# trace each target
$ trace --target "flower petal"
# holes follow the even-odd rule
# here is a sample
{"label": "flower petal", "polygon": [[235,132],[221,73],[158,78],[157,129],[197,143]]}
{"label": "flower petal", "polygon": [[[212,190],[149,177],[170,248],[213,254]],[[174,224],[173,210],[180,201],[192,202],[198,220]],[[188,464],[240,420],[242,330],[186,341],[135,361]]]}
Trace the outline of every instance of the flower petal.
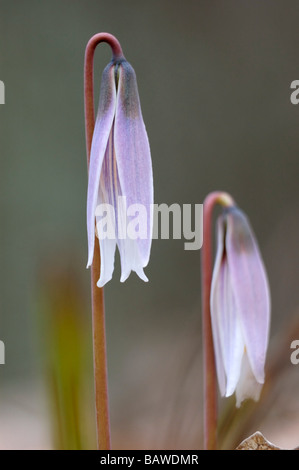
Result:
{"label": "flower petal", "polygon": [[224,235],[223,226],[219,223],[217,233],[217,249],[216,256],[212,278],[210,302],[211,318],[213,338],[215,358],[218,380],[221,395],[224,397],[226,388],[226,376],[223,358],[220,323],[221,323],[221,311],[223,303],[221,296],[222,292],[220,287],[221,273],[221,261],[222,263],[224,245],[223,241]]}
{"label": "flower petal", "polygon": [[137,241],[138,240],[133,240],[127,237],[122,240],[118,240],[118,247],[120,252],[121,266],[121,277],[120,281],[123,282],[127,279],[132,271],[136,272],[136,273],[143,281],[148,282],[148,279],[145,274],[143,270],[142,260],[141,262]]}
{"label": "flower petal", "polygon": [[[148,279],[143,272],[143,266],[140,259],[140,255],[136,239],[132,239],[129,237],[128,230],[127,201],[125,196],[118,197],[116,208],[117,232],[117,243],[120,254],[121,268],[121,282],[124,282],[130,275],[131,271],[135,271],[140,278],[147,283]],[[121,195],[121,189],[119,184],[119,195]]]}
{"label": "flower petal", "polygon": [[222,345],[223,356],[227,382],[226,383],[226,396],[229,396],[233,394],[239,381],[243,352],[244,354],[244,341],[236,309],[236,305],[229,275],[229,269],[226,261],[222,264],[221,275],[221,281],[220,286],[222,290],[222,323],[220,323],[220,334]]}
{"label": "flower petal", "polygon": [[103,287],[106,283],[112,279],[114,268],[114,263],[116,244],[116,240],[114,239],[104,238],[106,239],[99,240],[101,257],[100,277],[97,283],[97,287]]}
{"label": "flower petal", "polygon": [[264,383],[264,367],[267,347],[268,343],[270,312],[270,295],[266,273],[260,252],[252,230],[246,216],[237,208],[233,208],[226,213],[227,224],[226,248],[229,270],[237,308],[247,350],[249,362],[257,382]]}
{"label": "flower petal", "polygon": [[[100,278],[97,285],[102,288],[112,277],[114,266],[115,252],[117,240],[118,199],[121,194],[113,141],[114,137],[114,125],[112,125],[102,165],[97,202],[96,219],[100,246],[101,262]],[[103,223],[103,211],[106,215]],[[105,232],[104,225],[107,225]]]}
{"label": "flower petal", "polygon": [[250,366],[247,354],[245,352],[243,359],[241,369],[241,373],[239,381],[236,390],[236,406],[239,407],[244,400],[250,398],[258,402],[262,388],[262,384],[257,382],[255,377]]}
{"label": "flower petal", "polygon": [[215,268],[213,273],[211,297],[211,311],[213,330],[213,334],[216,330],[216,339],[218,351],[216,358],[223,368],[226,378],[224,387],[224,378],[219,376],[223,371],[218,373],[220,388],[222,395],[229,396],[233,394],[236,388],[239,379],[242,359],[244,351],[244,341],[239,320],[236,309],[237,309],[232,288],[227,260],[223,242],[224,236],[224,222],[221,216],[218,220],[217,233],[218,231],[218,247],[216,257]]}
{"label": "flower petal", "polygon": [[114,65],[108,64],[103,73],[100,94],[99,106],[93,136],[91,148],[89,171],[87,203],[87,221],[88,243],[88,267],[92,264],[94,248],[95,230],[95,213],[97,202],[102,165],[115,113],[116,97],[116,93],[114,73]]}
{"label": "flower petal", "polygon": [[140,268],[145,267],[148,263],[150,254],[153,219],[152,207],[153,201],[153,181],[150,149],[147,135],[141,112],[135,73],[132,67],[127,61],[122,61],[119,67],[119,77],[115,121],[115,149],[120,182],[122,193],[127,199],[127,203],[128,207],[134,204],[141,204],[146,208],[147,218],[146,222],[147,226],[147,237],[144,239],[138,238],[134,241],[139,253],[138,258],[134,250],[131,243],[126,244],[122,243],[120,249],[124,253],[134,253],[135,260],[132,265],[141,272]]}

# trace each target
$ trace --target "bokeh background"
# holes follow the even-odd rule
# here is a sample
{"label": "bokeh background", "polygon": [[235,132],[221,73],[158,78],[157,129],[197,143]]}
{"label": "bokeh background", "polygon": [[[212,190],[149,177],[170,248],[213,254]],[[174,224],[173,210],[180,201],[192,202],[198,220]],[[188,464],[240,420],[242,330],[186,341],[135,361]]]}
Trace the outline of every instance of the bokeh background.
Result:
{"label": "bokeh background", "polygon": [[[249,216],[256,233],[268,272],[272,295],[272,323],[269,357],[291,321],[298,315],[299,239],[298,211],[299,207],[299,107],[290,103],[290,83],[298,78],[299,3],[295,1],[259,0],[160,0],[80,0],[0,0],[0,78],[6,86],[6,104],[0,106],[0,266],[0,338],[6,345],[6,364],[0,366],[0,448],[54,448],[52,399],[49,393],[49,349],[54,348],[48,324],[62,305],[75,305],[86,336],[80,362],[85,384],[87,415],[93,416],[90,333],[90,273],[86,270],[87,252],[85,217],[87,182],[83,105],[83,62],[86,43],[93,34],[104,30],[113,34],[121,41],[125,55],[136,71],[143,114],[150,141],[153,162],[156,203],[201,204],[208,192],[218,189],[228,190]],[[114,277],[105,289],[112,440],[115,448],[197,448],[201,446],[202,422],[200,251],[184,251],[184,240],[154,240],[150,262],[145,271],[151,282],[145,284],[133,274],[121,285],[118,257]],[[287,341],[284,346],[283,377],[270,410],[257,425],[269,438],[286,447],[299,445],[294,430],[299,419],[299,408],[295,398],[299,388],[298,370],[289,361],[290,351]],[[99,45],[95,59],[95,89],[97,102],[101,74],[111,55],[108,45]],[[90,418],[88,443],[92,448],[93,422]]]}

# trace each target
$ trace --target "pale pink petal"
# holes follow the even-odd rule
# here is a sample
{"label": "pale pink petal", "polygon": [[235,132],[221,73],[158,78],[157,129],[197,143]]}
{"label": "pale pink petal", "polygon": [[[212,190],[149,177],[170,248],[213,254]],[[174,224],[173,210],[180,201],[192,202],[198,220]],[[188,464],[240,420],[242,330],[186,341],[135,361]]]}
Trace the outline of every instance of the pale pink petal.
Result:
{"label": "pale pink petal", "polygon": [[226,376],[222,349],[221,332],[220,328],[222,311],[223,300],[221,295],[222,291],[220,287],[221,277],[221,264],[222,262],[224,245],[223,241],[224,233],[222,224],[219,224],[217,234],[217,249],[212,278],[210,302],[211,318],[213,338],[215,358],[219,386],[221,395],[224,396],[226,391]]}
{"label": "pale pink petal", "polygon": [[103,73],[100,95],[99,107],[94,130],[90,158],[87,202],[87,221],[88,243],[88,262],[87,267],[92,264],[94,248],[95,230],[95,213],[98,197],[100,177],[101,173],[103,160],[107,146],[108,139],[111,132],[113,120],[115,115],[116,95],[114,71],[114,66],[110,63],[105,69]]}
{"label": "pale pink petal", "polygon": [[121,282],[124,282],[129,276],[132,270],[144,281],[148,283],[148,279],[145,274],[143,270],[142,263],[140,259],[140,255],[138,247],[136,240],[132,240],[128,237],[123,240],[118,240],[118,247],[120,252],[121,266]]}
{"label": "pale pink petal", "polygon": [[247,354],[246,353],[243,355],[243,359],[241,368],[241,372],[238,384],[236,388],[236,406],[240,407],[241,403],[246,399],[252,399],[258,402],[262,388],[262,384],[257,382],[255,377],[250,366]]}
{"label": "pale pink petal", "polygon": [[112,279],[114,268],[114,263],[116,244],[116,240],[106,238],[102,240],[99,240],[101,257],[101,262],[100,277],[97,283],[97,287],[103,287],[106,283]]}
{"label": "pale pink petal", "polygon": [[[122,193],[127,199],[127,206],[134,204],[142,204],[146,208],[147,214],[147,235],[146,239],[139,238],[134,241],[139,253],[140,256],[134,255],[135,259],[132,269],[141,273],[142,268],[148,264],[151,246],[152,224],[153,226],[151,205],[153,204],[153,181],[150,149],[147,135],[141,112],[135,72],[128,62],[124,61],[119,65],[119,75],[115,121],[115,136],[114,143],[119,177]],[[125,249],[126,252],[132,252],[131,245],[130,243],[130,249]]]}
{"label": "pale pink petal", "polygon": [[105,212],[105,220],[107,223],[106,232],[102,233],[100,230],[101,225],[100,222],[101,218],[97,216],[96,219],[98,231],[101,259],[101,265],[100,278],[97,284],[99,287],[103,287],[112,278],[114,267],[115,252],[117,240],[117,204],[118,198],[121,194],[116,163],[113,140],[114,131],[113,133],[114,126],[112,125],[111,133],[110,133],[102,165],[97,202],[97,212],[102,212],[98,209],[104,208]]}
{"label": "pale pink petal", "polygon": [[264,366],[268,341],[270,314],[270,295],[266,273],[259,249],[253,233],[246,216],[239,209],[235,208],[229,210],[227,214],[227,223],[226,250],[230,276],[239,318],[243,333],[249,360],[254,375],[259,383],[264,383]]}
{"label": "pale pink petal", "polygon": [[230,279],[227,260],[224,261],[221,266],[220,286],[222,299],[222,311],[220,327],[220,336],[222,344],[222,348],[224,363],[226,374],[226,396],[231,396],[234,392],[240,376],[242,358],[244,351],[244,340],[241,329],[238,316],[236,310],[236,305]]}
{"label": "pale pink petal", "polygon": [[120,255],[121,267],[121,282],[124,282],[129,276],[132,271],[136,272],[139,277],[147,283],[148,279],[143,272],[143,268],[137,243],[136,244],[137,240],[131,239],[128,233],[127,201],[126,196],[118,197],[118,202],[116,207],[117,221],[118,230],[117,233],[117,243]]}
{"label": "pale pink petal", "polygon": [[219,361],[220,369],[218,372],[218,379],[222,395],[229,396],[233,394],[239,379],[242,359],[244,351],[244,341],[236,309],[236,305],[232,288],[224,245],[223,241],[225,228],[222,216],[218,221],[217,230],[218,236],[217,251],[215,265],[212,282],[211,301],[211,313],[214,337],[214,341],[217,345],[215,349],[216,359],[216,365]]}

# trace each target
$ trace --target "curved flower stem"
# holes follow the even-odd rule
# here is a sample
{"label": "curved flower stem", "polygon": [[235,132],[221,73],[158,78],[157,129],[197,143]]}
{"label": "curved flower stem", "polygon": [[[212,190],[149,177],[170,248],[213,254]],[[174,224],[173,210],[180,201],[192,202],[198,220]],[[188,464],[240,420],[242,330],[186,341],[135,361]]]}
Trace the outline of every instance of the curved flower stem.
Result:
{"label": "curved flower stem", "polygon": [[[106,345],[105,322],[104,293],[103,288],[98,288],[96,284],[100,276],[100,268],[101,262],[99,244],[95,239],[93,264],[91,270],[92,321],[93,335],[94,380],[95,384],[95,402],[96,416],[97,438],[97,447],[101,450],[111,450],[109,410]],[[93,63],[95,48],[101,42],[106,42],[111,46],[114,60],[123,57],[121,46],[115,37],[107,33],[99,33],[92,37],[87,44],[85,53],[84,76],[84,95],[87,162],[89,168],[91,145],[95,121],[94,112],[93,79]]]}
{"label": "curved flower stem", "polygon": [[217,446],[217,382],[212,330],[211,324],[210,303],[213,258],[212,257],[212,216],[213,210],[216,204],[220,204],[223,206],[229,206],[234,205],[234,201],[229,194],[218,191],[209,194],[204,201],[203,214],[203,242],[201,263],[202,293],[202,323],[203,345],[204,393],[204,448],[207,450],[214,450]]}
{"label": "curved flower stem", "polygon": [[93,65],[94,53],[97,45],[102,42],[105,42],[109,44],[112,50],[114,60],[124,58],[121,46],[117,39],[112,35],[108,33],[99,33],[90,38],[85,51],[84,76],[84,94],[85,102],[84,100],[85,112],[85,129],[86,137],[87,157],[88,165],[89,167],[90,152],[93,133],[95,120],[94,113],[94,103],[93,80]]}

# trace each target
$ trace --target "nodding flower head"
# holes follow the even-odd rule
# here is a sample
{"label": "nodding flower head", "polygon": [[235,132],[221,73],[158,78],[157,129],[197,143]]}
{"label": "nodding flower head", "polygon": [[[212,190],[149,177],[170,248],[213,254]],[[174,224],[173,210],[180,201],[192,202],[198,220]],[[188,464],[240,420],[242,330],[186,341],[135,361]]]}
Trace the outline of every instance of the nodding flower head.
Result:
{"label": "nodding flower head", "polygon": [[244,213],[238,208],[233,206],[225,209],[219,217],[217,227],[217,251],[212,280],[211,295],[211,316],[216,363],[219,386],[222,396],[229,396],[236,392],[237,407],[241,404],[244,399],[251,398],[258,400],[264,379],[264,368],[268,341],[270,317],[270,296],[266,272],[255,237],[248,220]]}
{"label": "nodding flower head", "polygon": [[[142,280],[148,280],[143,271],[149,260],[151,244],[153,191],[152,167],[149,143],[141,111],[136,78],[134,70],[122,55],[116,55],[103,71],[98,112],[96,119],[91,147],[89,173],[87,204],[88,258],[88,266],[92,265],[96,232],[95,223],[97,221],[97,234],[99,239],[101,256],[101,267],[100,278],[97,285],[101,287],[112,278],[116,245],[120,251],[121,271],[121,282],[125,281],[133,269]],[[130,214],[126,207],[143,207],[143,215],[139,220],[143,227],[141,231],[143,236],[128,236],[126,228],[131,216],[135,214],[133,209]],[[114,229],[113,234],[105,232],[104,227],[101,207],[112,210],[109,215],[111,224]]]}

